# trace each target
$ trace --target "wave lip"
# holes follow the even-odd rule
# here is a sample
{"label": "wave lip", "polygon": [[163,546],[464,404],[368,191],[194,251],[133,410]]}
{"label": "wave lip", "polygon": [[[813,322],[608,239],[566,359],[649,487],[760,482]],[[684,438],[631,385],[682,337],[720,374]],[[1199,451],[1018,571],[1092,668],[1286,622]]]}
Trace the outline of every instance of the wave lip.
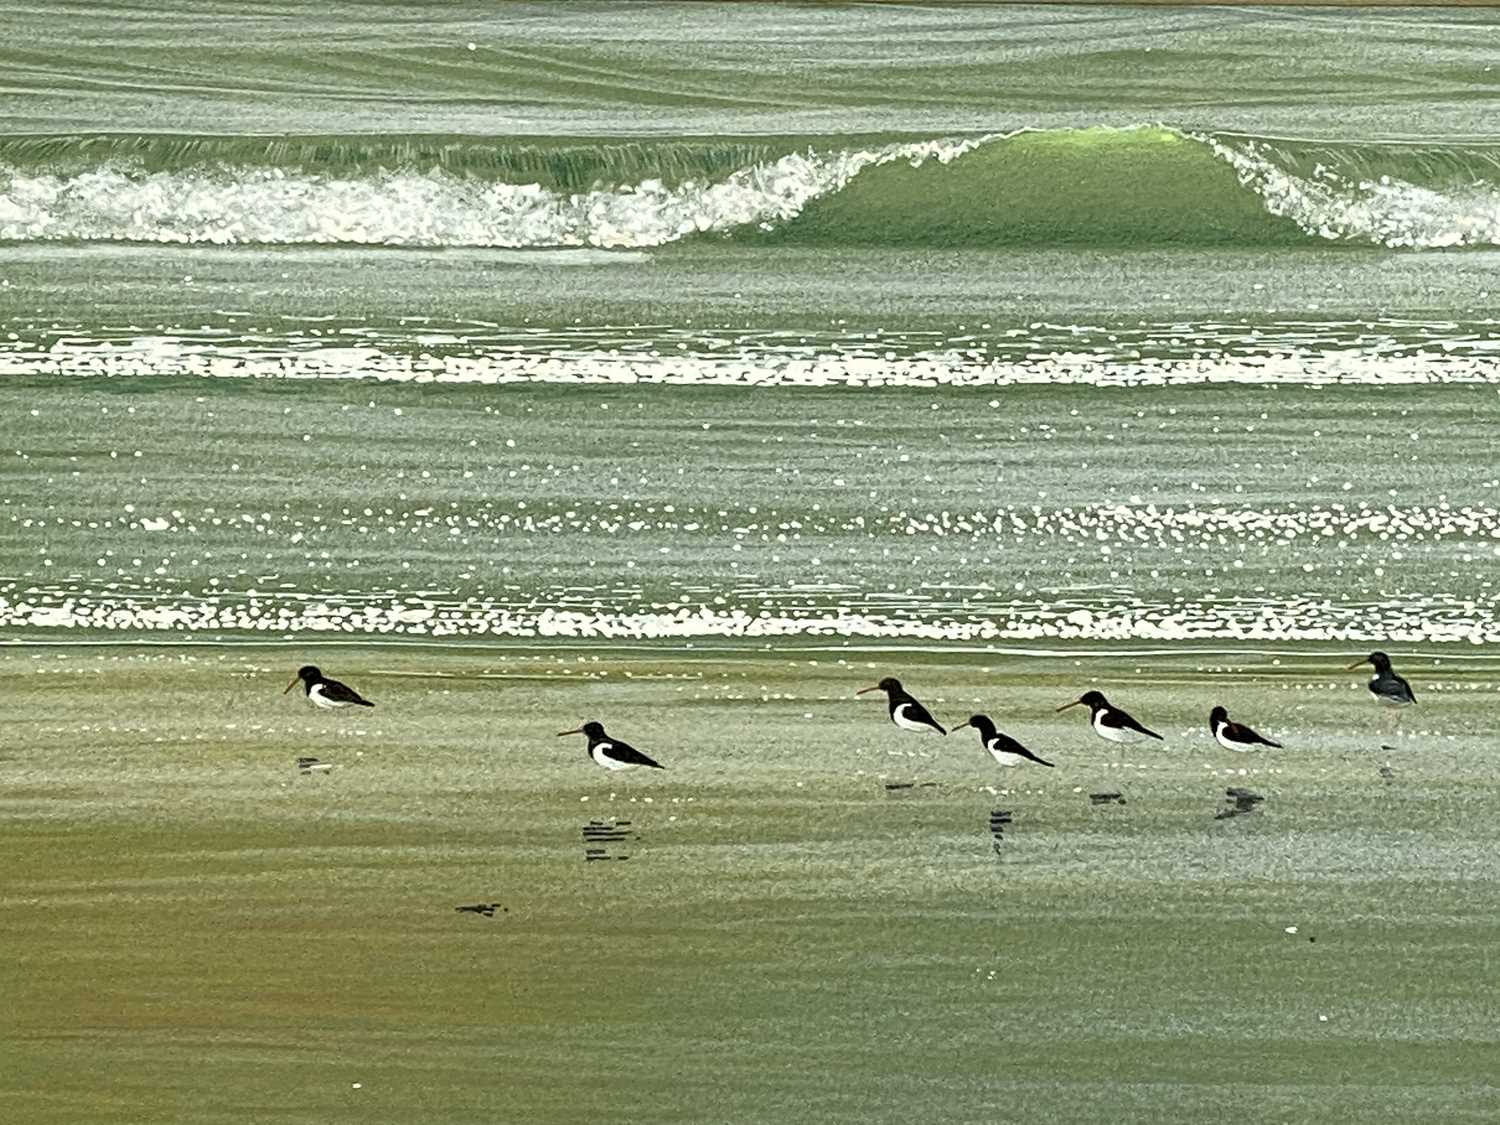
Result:
{"label": "wave lip", "polygon": [[340,140],[294,141],[31,138],[0,142],[0,241],[111,241],[199,244],[349,244],[432,247],[561,248],[654,248],[706,235],[767,244],[905,246],[1128,245],[1264,246],[1327,243],[1415,249],[1500,245],[1500,151],[1486,145],[1437,147],[1300,142],[1137,126],[1022,131],[1002,135],[776,151],[778,146],[730,142],[640,142],[548,151],[501,141]]}

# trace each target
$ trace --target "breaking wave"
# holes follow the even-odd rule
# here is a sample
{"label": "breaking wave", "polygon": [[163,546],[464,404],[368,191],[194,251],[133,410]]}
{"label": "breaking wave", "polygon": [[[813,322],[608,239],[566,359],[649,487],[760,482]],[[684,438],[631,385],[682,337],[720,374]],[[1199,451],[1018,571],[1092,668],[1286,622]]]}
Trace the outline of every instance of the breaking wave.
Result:
{"label": "breaking wave", "polygon": [[0,141],[0,241],[109,241],[228,245],[326,244],[528,248],[651,248],[704,236],[776,244],[925,245],[1279,245],[1322,242],[1411,249],[1500,246],[1500,150],[1484,145],[1415,146],[1298,142],[1142,126],[1125,129],[1026,130],[999,136],[851,143],[820,139],[530,143],[472,138],[312,138],[28,137]]}

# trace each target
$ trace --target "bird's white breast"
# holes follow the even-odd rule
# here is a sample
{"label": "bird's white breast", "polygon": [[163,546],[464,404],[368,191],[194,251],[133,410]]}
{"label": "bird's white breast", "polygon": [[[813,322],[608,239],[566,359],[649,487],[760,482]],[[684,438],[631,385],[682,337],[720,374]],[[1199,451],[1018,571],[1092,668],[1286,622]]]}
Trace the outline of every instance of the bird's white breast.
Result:
{"label": "bird's white breast", "polygon": [[1106,712],[1101,710],[1093,718],[1092,723],[1096,733],[1106,740],[1118,743],[1125,743],[1139,741],[1147,737],[1134,729],[1104,725],[1104,717]]}
{"label": "bird's white breast", "polygon": [[906,715],[911,704],[902,703],[894,710],[892,717],[895,724],[902,729],[917,732],[937,733],[933,727],[925,723],[915,721]]}
{"label": "bird's white breast", "polygon": [[1214,739],[1222,746],[1233,751],[1246,752],[1253,748],[1251,744],[1236,742],[1226,738],[1227,723],[1222,722],[1214,725],[1213,730]]}
{"label": "bird's white breast", "polygon": [[334,709],[349,706],[347,702],[331,700],[324,693],[322,684],[316,684],[308,691],[308,698],[318,707],[324,709]]}
{"label": "bird's white breast", "polygon": [[608,752],[614,748],[610,742],[600,742],[591,747],[589,752],[594,762],[604,768],[612,770],[621,770],[630,768],[630,763],[618,761],[607,756]]}
{"label": "bird's white breast", "polygon": [[998,764],[1005,767],[1013,767],[1018,766],[1025,760],[1020,756],[1002,749],[998,740],[991,740],[985,745],[989,752]]}

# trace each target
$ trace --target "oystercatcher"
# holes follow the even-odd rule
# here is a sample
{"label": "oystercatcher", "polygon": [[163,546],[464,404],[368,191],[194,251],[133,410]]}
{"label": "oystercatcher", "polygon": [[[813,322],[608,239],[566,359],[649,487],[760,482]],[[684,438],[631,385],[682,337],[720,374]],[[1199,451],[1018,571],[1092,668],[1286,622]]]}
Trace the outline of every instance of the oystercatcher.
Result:
{"label": "oystercatcher", "polygon": [[1126,712],[1111,705],[1100,691],[1088,691],[1076,700],[1057,708],[1058,712],[1080,705],[1089,706],[1091,713],[1091,723],[1096,733],[1104,739],[1118,743],[1132,742],[1147,738],[1163,740],[1162,736],[1142,725]]}
{"label": "oystercatcher", "polygon": [[1416,703],[1415,695],[1408,681],[1394,671],[1390,657],[1385,652],[1375,651],[1364,659],[1349,665],[1347,670],[1353,670],[1367,664],[1375,668],[1375,676],[1368,682],[1368,688],[1379,703],[1398,708]]}
{"label": "oystercatcher", "polygon": [[350,706],[375,707],[373,703],[363,698],[358,692],[341,682],[324,676],[318,666],[302,666],[284,690],[284,696],[300,681],[304,685],[307,698],[321,709],[332,709]]}
{"label": "oystercatcher", "polygon": [[880,690],[887,694],[890,718],[900,729],[919,732],[934,732],[944,736],[948,732],[937,722],[922,704],[904,690],[899,680],[887,676],[876,685],[857,691],[856,696]]}
{"label": "oystercatcher", "polygon": [[1227,710],[1221,706],[1215,706],[1209,715],[1209,726],[1214,738],[1219,744],[1227,749],[1239,751],[1249,751],[1259,744],[1280,749],[1283,745],[1266,738],[1247,726],[1229,720]]}
{"label": "oystercatcher", "polygon": [[605,769],[615,771],[638,767],[657,769],[666,768],[625,742],[608,737],[601,723],[592,721],[578,728],[558,733],[560,737],[584,733],[588,738],[588,755],[595,763]]}
{"label": "oystercatcher", "polygon": [[1006,767],[1018,766],[1027,761],[1051,768],[1054,764],[1041,758],[1009,736],[999,732],[990,718],[982,714],[976,714],[953,729],[957,730],[970,726],[978,732],[983,746],[999,765]]}

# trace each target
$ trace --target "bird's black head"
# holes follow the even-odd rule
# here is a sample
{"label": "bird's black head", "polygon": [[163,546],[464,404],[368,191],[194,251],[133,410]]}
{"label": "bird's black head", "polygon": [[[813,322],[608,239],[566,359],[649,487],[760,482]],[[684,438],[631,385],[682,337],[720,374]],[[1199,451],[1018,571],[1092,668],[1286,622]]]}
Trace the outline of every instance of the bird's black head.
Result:
{"label": "bird's black head", "polygon": [[1227,709],[1222,706],[1216,706],[1211,710],[1210,717],[1210,726],[1212,727],[1228,720],[1228,716]]}
{"label": "bird's black head", "polygon": [[284,690],[282,695],[286,694],[301,681],[310,693],[312,685],[322,679],[322,674],[317,666],[307,665],[300,668]]}
{"label": "bird's black head", "polygon": [[1366,664],[1372,665],[1377,673],[1382,675],[1391,672],[1392,663],[1389,655],[1382,651],[1374,651],[1367,658],[1357,661],[1349,666],[1349,671]]}
{"label": "bird's black head", "polygon": [[979,734],[982,740],[986,741],[994,736],[996,732],[995,724],[987,715],[981,714],[970,715],[970,717],[956,729],[960,729],[966,726],[975,729]]}
{"label": "bird's black head", "polygon": [[884,677],[874,686],[862,689],[856,693],[857,695],[875,691],[883,691],[889,695],[901,693],[903,689],[899,680],[892,677]]}
{"label": "bird's black head", "polygon": [[575,729],[559,732],[559,737],[574,734],[585,734],[592,742],[605,738],[603,725],[596,721],[590,721]]}
{"label": "bird's black head", "polygon": [[1092,690],[1085,693],[1076,700],[1057,708],[1058,712],[1076,706],[1081,705],[1089,707],[1092,712],[1096,712],[1100,709],[1109,706],[1102,692]]}

